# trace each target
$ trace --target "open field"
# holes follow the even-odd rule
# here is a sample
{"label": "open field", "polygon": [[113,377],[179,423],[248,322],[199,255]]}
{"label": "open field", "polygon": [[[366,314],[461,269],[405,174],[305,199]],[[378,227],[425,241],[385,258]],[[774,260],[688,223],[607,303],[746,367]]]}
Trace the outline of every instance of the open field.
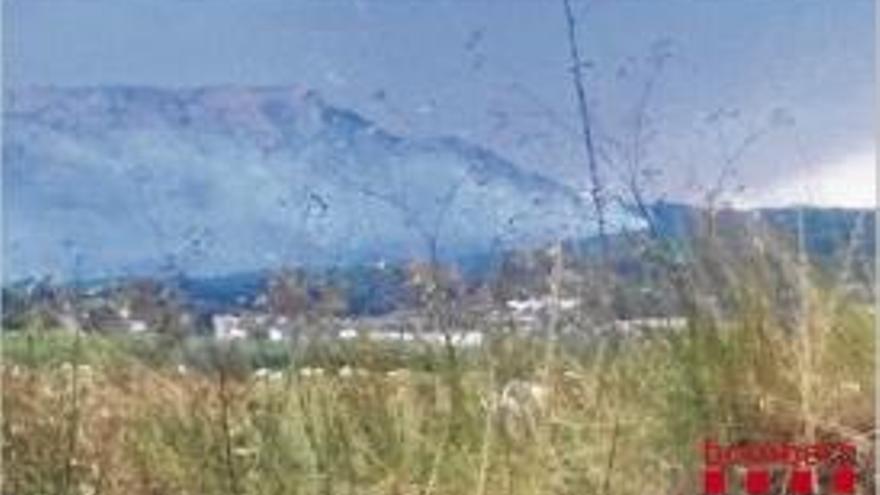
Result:
{"label": "open field", "polygon": [[280,345],[257,347],[243,343],[206,344],[186,352],[155,342],[119,337],[27,332],[7,335],[3,342],[3,423],[4,493],[125,494],[539,494],[700,493],[701,442],[709,439],[729,443],[745,440],[844,440],[855,444],[864,460],[873,458],[873,315],[867,307],[818,296],[812,302],[808,340],[779,327],[757,298],[746,316],[723,323],[694,314],[683,332],[658,332],[645,337],[587,343],[525,339],[489,329],[483,347],[462,351],[440,346],[406,350],[364,341],[328,343],[292,350]]}

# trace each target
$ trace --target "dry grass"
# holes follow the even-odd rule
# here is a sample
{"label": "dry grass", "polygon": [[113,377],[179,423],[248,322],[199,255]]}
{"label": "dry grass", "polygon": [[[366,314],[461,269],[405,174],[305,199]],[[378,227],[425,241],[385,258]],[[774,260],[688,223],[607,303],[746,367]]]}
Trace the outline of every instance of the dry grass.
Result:
{"label": "dry grass", "polygon": [[[702,296],[701,277],[718,286],[726,306],[723,312],[694,300],[687,328],[630,338],[555,343],[505,334],[501,329],[481,328],[491,336],[481,349],[455,355],[430,349],[402,354],[365,345],[351,353],[322,349],[292,356],[293,363],[325,364],[321,371],[296,365],[257,376],[226,350],[213,354],[207,369],[182,373],[173,365],[144,364],[128,343],[92,336],[82,336],[78,353],[70,353],[77,340],[55,334],[5,337],[3,375],[3,494],[232,494],[334,494],[467,495],[700,493],[700,443],[707,439],[728,443],[752,440],[844,440],[856,444],[870,471],[874,440],[874,317],[869,307],[815,284],[802,294],[797,312],[779,311],[785,297],[786,262],[766,263],[731,256],[701,260],[698,269],[681,278],[689,294]],[[865,482],[860,493],[871,493],[874,488]]]}
{"label": "dry grass", "polygon": [[[719,332],[707,328],[624,343],[603,353],[559,351],[548,370],[538,359],[533,367],[505,377],[505,359],[536,352],[534,344],[503,337],[489,345],[474,362],[454,371],[325,371],[323,375],[286,370],[274,375],[247,378],[222,371],[186,374],[139,365],[136,360],[104,366],[95,362],[78,370],[77,403],[73,404],[72,366],[25,367],[8,361],[4,367],[4,493],[202,494],[207,493],[433,493],[437,494],[642,493],[647,487],[665,493],[694,493],[699,441],[708,437],[728,442],[746,439],[804,439],[806,418],[802,417],[798,348],[788,334],[752,318]],[[813,346],[811,385],[815,392],[810,417],[820,437],[850,440],[866,450],[872,448],[872,323],[866,311],[851,307],[825,320],[821,345]]]}

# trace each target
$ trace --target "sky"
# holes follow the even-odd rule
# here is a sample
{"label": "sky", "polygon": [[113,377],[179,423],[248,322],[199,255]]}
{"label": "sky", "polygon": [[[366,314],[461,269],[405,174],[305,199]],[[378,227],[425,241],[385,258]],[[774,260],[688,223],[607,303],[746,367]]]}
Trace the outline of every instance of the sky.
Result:
{"label": "sky", "polygon": [[[411,136],[456,135],[492,149],[524,168],[584,189],[588,183],[570,74],[561,0],[392,0],[384,1],[282,0],[11,0],[3,3],[4,82],[7,87],[128,85],[174,87],[227,85],[292,86],[314,89],[334,105],[351,108],[392,131]],[[732,202],[746,206],[806,203],[863,207],[875,203],[873,4],[871,0],[596,0],[574,2],[595,129],[603,152],[602,172],[611,183],[625,174],[620,150],[633,149],[636,108],[645,108],[644,166],[657,173],[645,185],[655,197],[700,201],[718,183]],[[652,88],[646,105],[638,105],[646,87]]]}

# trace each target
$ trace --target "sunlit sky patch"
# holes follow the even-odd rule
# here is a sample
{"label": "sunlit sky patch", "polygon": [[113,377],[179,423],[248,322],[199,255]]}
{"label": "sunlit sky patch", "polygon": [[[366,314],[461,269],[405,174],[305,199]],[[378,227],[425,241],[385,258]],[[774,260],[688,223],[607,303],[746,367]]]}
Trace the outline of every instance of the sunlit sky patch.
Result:
{"label": "sunlit sky patch", "polygon": [[793,174],[785,180],[762,188],[757,187],[752,191],[744,191],[735,201],[741,206],[789,206],[806,204],[830,207],[847,207],[860,208],[873,207],[876,203],[876,177],[875,156],[868,152],[844,157],[837,163],[817,167],[813,170]]}

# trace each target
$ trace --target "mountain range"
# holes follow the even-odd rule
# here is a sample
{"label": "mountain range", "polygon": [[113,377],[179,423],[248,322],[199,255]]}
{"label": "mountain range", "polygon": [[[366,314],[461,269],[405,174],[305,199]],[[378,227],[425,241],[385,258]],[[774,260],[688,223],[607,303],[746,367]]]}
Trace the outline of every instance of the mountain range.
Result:
{"label": "mountain range", "polygon": [[[284,87],[240,87],[174,88],[103,86],[79,88],[32,87],[5,91],[3,161],[4,279],[13,280],[50,274],[65,280],[152,274],[168,269],[199,275],[221,275],[288,265],[323,266],[429,257],[446,258],[536,244],[559,237],[582,238],[592,234],[590,210],[575,190],[541,175],[527,172],[489,150],[457,138],[416,139],[391,133],[353,111],[331,105],[314,92]],[[620,224],[632,222],[623,212],[614,212],[611,220]]]}

